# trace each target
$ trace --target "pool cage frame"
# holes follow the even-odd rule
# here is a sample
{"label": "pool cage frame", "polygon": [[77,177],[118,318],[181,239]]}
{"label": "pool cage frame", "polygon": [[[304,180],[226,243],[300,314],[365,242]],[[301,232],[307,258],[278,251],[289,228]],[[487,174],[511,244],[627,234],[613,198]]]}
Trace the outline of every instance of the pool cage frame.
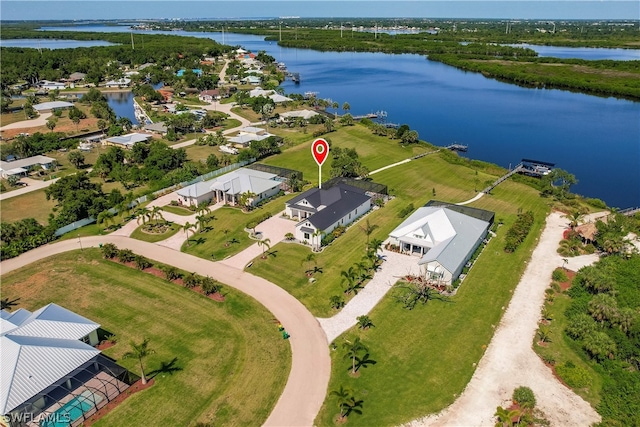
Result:
{"label": "pool cage frame", "polygon": [[[80,410],[81,416],[71,421],[66,425],[74,427],[81,424],[135,383],[140,378],[100,353],[76,369],[12,410],[7,416],[11,427],[25,427],[40,426],[41,422],[48,419],[54,421],[56,426],[62,425],[65,420],[56,419],[55,412],[67,404],[76,397],[81,396],[92,404],[92,408],[86,411],[82,408],[82,404],[79,400],[73,407]],[[88,389],[91,393],[91,399],[81,394]],[[99,383],[99,385],[88,385],[89,381]],[[107,375],[99,376],[103,372]],[[49,409],[55,406],[55,410]],[[65,398],[71,396],[70,400]],[[96,396],[100,397],[99,401]]]}

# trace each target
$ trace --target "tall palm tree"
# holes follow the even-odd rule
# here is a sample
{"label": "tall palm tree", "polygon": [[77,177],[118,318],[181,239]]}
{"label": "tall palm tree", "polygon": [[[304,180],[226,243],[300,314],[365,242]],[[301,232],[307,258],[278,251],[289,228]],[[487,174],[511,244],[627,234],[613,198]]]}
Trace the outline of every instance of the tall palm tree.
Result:
{"label": "tall palm tree", "polygon": [[309,274],[312,270],[311,263],[315,264],[315,254],[311,253],[310,253],[306,255],[306,257],[302,260],[303,265],[308,263],[307,267],[305,271],[305,272],[308,276]]}
{"label": "tall palm tree", "polygon": [[580,209],[578,209],[568,214],[564,215],[563,214],[563,218],[569,219],[570,221],[569,225],[572,230],[576,228],[580,223],[584,217],[584,211]]}
{"label": "tall palm tree", "polygon": [[370,236],[379,226],[374,224],[370,224],[368,217],[365,222],[365,225],[360,225],[360,229],[366,234],[367,238],[367,250],[369,247],[369,242]]}
{"label": "tall palm tree", "polygon": [[162,208],[159,206],[153,206],[151,210],[150,216],[150,220],[154,220],[158,221],[160,220],[165,221],[163,216],[162,213]]}
{"label": "tall palm tree", "polygon": [[229,228],[222,230],[222,232],[225,237],[225,242],[224,246],[227,247],[230,245],[229,240],[228,241],[227,237],[230,232]]}
{"label": "tall palm tree", "polygon": [[363,344],[358,336],[351,342],[347,341],[343,343],[343,347],[346,351],[344,358],[347,359],[351,359],[352,363],[352,369],[351,371],[353,375],[356,371],[356,359],[361,353],[365,353],[369,351],[364,344]]}
{"label": "tall palm tree", "polygon": [[196,226],[195,224],[191,224],[188,220],[182,227],[182,229],[185,233],[187,237],[187,246],[190,246],[189,239],[189,232],[193,232],[195,233]]}
{"label": "tall palm tree", "polygon": [[147,380],[145,375],[144,368],[143,360],[151,354],[155,353],[154,350],[149,348],[149,339],[145,338],[142,342],[138,344],[132,341],[130,343],[132,350],[124,354],[122,358],[127,358],[134,357],[138,359],[140,365],[142,384],[147,384]]}
{"label": "tall palm tree", "polygon": [[262,259],[266,259],[265,251],[265,247],[267,251],[268,250],[270,249],[270,239],[268,238],[258,241],[258,246],[262,246]]}
{"label": "tall palm tree", "polygon": [[250,191],[247,191],[241,194],[238,202],[242,207],[243,209],[247,210],[247,211],[251,209],[250,199],[251,200],[254,196],[255,198],[256,194]]}
{"label": "tall palm tree", "polygon": [[141,208],[136,211],[137,222],[139,225],[141,220],[144,225],[145,223],[151,220],[151,210],[147,207],[143,207],[145,208]]}
{"label": "tall palm tree", "polygon": [[344,419],[347,404],[352,394],[351,390],[346,388],[341,385],[339,389],[330,391],[330,396],[336,396],[338,403],[338,407],[340,411],[340,419]]}
{"label": "tall palm tree", "polygon": [[357,295],[357,290],[353,288],[355,288],[355,284],[357,280],[358,275],[356,271],[352,265],[348,270],[342,270],[340,274],[342,277],[342,282],[346,282],[345,293],[349,294],[355,290]]}

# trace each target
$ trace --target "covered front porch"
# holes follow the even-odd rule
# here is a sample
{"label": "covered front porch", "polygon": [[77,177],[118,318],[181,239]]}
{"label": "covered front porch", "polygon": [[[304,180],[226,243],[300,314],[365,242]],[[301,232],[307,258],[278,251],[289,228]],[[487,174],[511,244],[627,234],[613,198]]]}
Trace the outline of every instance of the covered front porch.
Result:
{"label": "covered front porch", "polygon": [[426,242],[410,238],[404,237],[397,240],[399,247],[401,253],[416,256],[421,257],[425,254],[431,249],[426,243]]}

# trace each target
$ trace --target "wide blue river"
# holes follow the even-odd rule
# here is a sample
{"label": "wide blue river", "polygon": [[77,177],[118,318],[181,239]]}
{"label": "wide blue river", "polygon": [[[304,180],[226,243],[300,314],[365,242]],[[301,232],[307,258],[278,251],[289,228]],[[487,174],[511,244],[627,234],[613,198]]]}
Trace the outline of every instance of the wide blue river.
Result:
{"label": "wide blue river", "polygon": [[[622,208],[640,205],[640,102],[593,96],[559,90],[525,88],[485,78],[480,74],[461,71],[416,55],[396,55],[373,53],[342,53],[282,48],[274,42],[265,42],[262,37],[236,34],[167,32],[173,34],[207,37],[226,44],[241,46],[256,53],[263,50],[286,64],[290,71],[300,73],[302,83],[296,84],[287,79],[282,85],[286,93],[318,92],[318,97],[331,99],[341,104],[348,102],[354,115],[385,111],[389,122],[407,124],[419,133],[421,139],[437,145],[457,143],[469,145],[468,157],[487,161],[507,167],[527,158],[550,162],[574,174],[580,182],[572,188],[573,192],[604,200],[610,206]],[[589,59],[637,59],[639,50],[553,48],[540,46],[540,55]],[[81,31],[130,31],[124,27],[76,26]],[[149,32],[134,32],[134,37],[138,38]]]}

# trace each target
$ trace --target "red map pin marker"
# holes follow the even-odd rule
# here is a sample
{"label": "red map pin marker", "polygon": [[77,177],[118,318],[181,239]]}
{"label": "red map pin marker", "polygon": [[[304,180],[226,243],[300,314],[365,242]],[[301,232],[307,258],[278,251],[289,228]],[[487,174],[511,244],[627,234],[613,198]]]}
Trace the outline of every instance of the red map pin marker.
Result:
{"label": "red map pin marker", "polygon": [[320,138],[313,142],[311,148],[313,157],[318,165],[322,166],[327,157],[329,150],[329,145],[324,139]]}

